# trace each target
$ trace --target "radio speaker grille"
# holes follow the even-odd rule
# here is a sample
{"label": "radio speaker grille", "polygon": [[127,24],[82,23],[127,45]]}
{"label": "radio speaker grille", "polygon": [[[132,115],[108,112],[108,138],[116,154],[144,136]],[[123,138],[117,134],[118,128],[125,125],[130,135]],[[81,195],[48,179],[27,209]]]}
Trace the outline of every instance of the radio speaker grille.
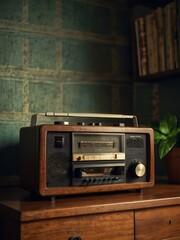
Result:
{"label": "radio speaker grille", "polygon": [[126,137],[126,175],[127,173],[126,178],[127,182],[137,182],[148,181],[148,173],[147,173],[142,177],[138,179],[139,178],[132,178],[131,174],[130,176],[128,170],[132,163],[134,162],[138,162],[142,163],[148,170],[149,165],[148,160],[148,156],[146,146],[147,139],[145,134],[132,134],[127,134]]}
{"label": "radio speaker grille", "polygon": [[129,148],[144,148],[144,139],[136,138],[133,139],[129,138],[128,140],[127,138],[127,143],[126,147]]}
{"label": "radio speaker grille", "polygon": [[65,182],[67,182],[69,178],[70,170],[69,164],[68,161],[69,158],[68,157],[65,153],[55,153],[48,158],[46,168],[47,166],[47,185],[48,187],[65,185]]}
{"label": "radio speaker grille", "polygon": [[52,187],[65,186],[69,185],[71,169],[70,162],[70,156],[69,135],[63,135],[64,143],[63,147],[59,148],[55,148],[55,140],[54,140],[58,133],[54,133],[50,132],[52,133],[48,133],[47,140],[47,150],[46,169],[46,181],[47,187]]}

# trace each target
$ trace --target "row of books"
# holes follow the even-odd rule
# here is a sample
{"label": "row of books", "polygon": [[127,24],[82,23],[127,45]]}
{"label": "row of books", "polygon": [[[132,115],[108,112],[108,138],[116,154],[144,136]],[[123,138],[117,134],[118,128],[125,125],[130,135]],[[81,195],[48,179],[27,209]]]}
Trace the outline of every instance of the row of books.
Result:
{"label": "row of books", "polygon": [[175,0],[162,7],[160,6],[151,11],[147,14],[142,17],[138,17],[134,22],[135,24],[135,28],[136,44],[138,64],[139,76],[143,76],[149,74],[153,74],[169,70],[180,68],[180,0]]}

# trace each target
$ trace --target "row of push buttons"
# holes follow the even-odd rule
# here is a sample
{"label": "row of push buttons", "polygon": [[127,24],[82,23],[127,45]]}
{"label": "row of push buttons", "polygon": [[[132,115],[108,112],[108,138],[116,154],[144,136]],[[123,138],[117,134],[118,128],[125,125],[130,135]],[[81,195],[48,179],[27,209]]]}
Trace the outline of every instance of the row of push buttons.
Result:
{"label": "row of push buttons", "polygon": [[117,177],[110,177],[96,178],[98,177],[84,178],[83,181],[85,183],[90,183],[105,182],[118,181],[119,179],[119,177],[115,176]]}
{"label": "row of push buttons", "polygon": [[[95,126],[102,126],[102,123],[100,122],[94,123],[94,122],[86,124],[85,122],[77,122],[77,125],[86,126],[84,125]],[[54,124],[61,125],[70,125],[69,122],[65,121],[55,121]],[[115,123],[117,124],[113,124],[113,126],[124,126],[124,123]]]}

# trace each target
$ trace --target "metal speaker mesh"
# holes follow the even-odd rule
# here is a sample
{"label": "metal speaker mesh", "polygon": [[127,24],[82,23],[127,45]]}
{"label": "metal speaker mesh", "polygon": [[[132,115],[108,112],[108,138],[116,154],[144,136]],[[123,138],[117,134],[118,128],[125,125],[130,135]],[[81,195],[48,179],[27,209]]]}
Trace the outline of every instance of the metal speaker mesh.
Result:
{"label": "metal speaker mesh", "polygon": [[46,166],[47,180],[47,186],[50,187],[64,186],[68,185],[70,172],[69,159],[68,155],[66,153],[60,152],[56,152],[48,157]]}

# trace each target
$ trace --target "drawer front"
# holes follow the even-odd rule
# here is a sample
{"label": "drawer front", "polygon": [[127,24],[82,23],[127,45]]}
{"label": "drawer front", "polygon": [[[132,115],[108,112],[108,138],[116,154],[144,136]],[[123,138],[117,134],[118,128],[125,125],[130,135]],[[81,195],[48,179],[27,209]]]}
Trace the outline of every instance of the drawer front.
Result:
{"label": "drawer front", "polygon": [[173,239],[174,240],[180,240],[180,206],[176,206],[172,207],[164,207],[152,209],[144,210],[140,210],[135,212],[135,239],[138,240],[152,240],[157,239],[155,240],[160,240],[164,239],[169,240]]}
{"label": "drawer front", "polygon": [[110,213],[91,215],[71,217],[45,220],[25,223],[21,224],[21,240],[67,240],[80,240],[78,239],[85,240],[119,240],[117,239],[124,240],[134,240],[134,214],[131,210],[127,212],[118,213]]}

